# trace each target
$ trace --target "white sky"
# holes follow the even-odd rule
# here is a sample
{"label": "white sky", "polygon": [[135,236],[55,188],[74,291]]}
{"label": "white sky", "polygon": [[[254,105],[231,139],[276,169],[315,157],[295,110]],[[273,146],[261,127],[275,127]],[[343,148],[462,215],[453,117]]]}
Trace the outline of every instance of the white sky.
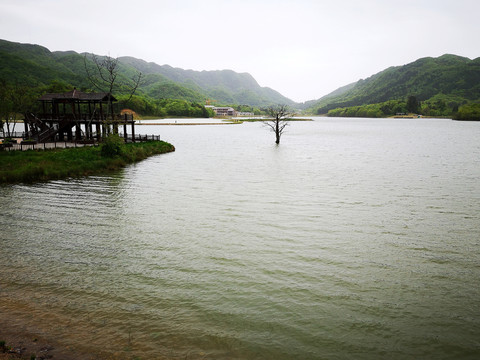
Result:
{"label": "white sky", "polygon": [[163,65],[198,70],[216,70],[229,69],[239,72],[248,72],[263,86],[271,87],[293,100],[300,102],[320,98],[339,87],[372,75],[390,66],[402,65],[427,56],[435,57],[448,53],[473,58],[480,57],[480,0],[240,0],[80,0],[71,2],[62,0],[0,0],[0,38],[15,42],[39,44],[51,50],[86,52],[113,56],[132,56]]}

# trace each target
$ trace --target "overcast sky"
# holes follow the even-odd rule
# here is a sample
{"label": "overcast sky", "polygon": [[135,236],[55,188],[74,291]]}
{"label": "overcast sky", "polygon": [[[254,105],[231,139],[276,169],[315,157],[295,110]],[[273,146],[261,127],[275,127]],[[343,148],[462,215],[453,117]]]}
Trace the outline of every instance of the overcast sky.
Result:
{"label": "overcast sky", "polygon": [[293,100],[301,102],[319,98],[342,86],[372,75],[390,66],[402,65],[427,56],[437,57],[446,53],[461,55],[473,59],[480,56],[480,20],[480,1],[476,0],[203,0],[84,0],[71,2],[62,0],[0,0],[0,38],[10,41],[39,44],[53,51],[93,52],[99,55],[132,56],[162,65],[198,70],[216,70],[229,69],[239,72],[248,72],[263,86],[271,87]]}

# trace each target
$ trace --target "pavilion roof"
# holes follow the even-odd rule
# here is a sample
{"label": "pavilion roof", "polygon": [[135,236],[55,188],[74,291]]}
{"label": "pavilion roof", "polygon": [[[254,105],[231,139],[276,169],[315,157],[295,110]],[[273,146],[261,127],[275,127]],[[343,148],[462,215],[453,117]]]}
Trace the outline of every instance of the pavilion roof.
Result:
{"label": "pavilion roof", "polygon": [[109,94],[112,101],[118,101],[114,96],[107,92],[95,93],[87,93],[79,91],[75,89],[71,91],[63,93],[49,93],[45,94],[38,99],[40,101],[68,100],[87,101],[103,101],[105,102],[109,100]]}

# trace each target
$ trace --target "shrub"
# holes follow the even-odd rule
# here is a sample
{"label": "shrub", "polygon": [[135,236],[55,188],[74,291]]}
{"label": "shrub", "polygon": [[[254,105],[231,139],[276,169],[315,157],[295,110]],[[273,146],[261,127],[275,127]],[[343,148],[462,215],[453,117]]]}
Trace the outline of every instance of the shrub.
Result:
{"label": "shrub", "polygon": [[121,156],[125,151],[125,146],[124,139],[122,138],[117,134],[109,134],[104,140],[104,141],[101,147],[101,155],[105,157],[112,157]]}
{"label": "shrub", "polygon": [[479,121],[480,119],[480,103],[472,103],[461,106],[460,107],[458,111],[454,116],[453,118],[459,120],[474,120]]}

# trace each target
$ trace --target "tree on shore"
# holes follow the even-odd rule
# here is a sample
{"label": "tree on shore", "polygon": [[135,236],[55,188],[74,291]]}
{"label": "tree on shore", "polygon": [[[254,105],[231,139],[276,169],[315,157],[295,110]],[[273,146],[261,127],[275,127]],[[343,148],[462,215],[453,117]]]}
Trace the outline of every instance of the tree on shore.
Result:
{"label": "tree on shore", "polygon": [[[15,132],[15,128],[17,121],[17,116],[25,112],[25,109],[29,109],[33,107],[34,100],[35,96],[34,93],[30,87],[17,84],[9,84],[4,80],[0,78],[0,129],[7,137],[11,137]],[[5,132],[4,125],[6,125],[6,130]]]}
{"label": "tree on shore", "polygon": [[274,106],[270,106],[267,110],[267,113],[270,118],[264,122],[275,134],[276,141],[274,142],[278,145],[280,142],[281,137],[286,127],[289,123],[290,117],[294,116],[294,112],[291,111],[287,105],[278,105]]}
{"label": "tree on shore", "polygon": [[129,96],[125,103],[127,103],[131,100],[142,80],[142,73],[138,72],[130,81],[124,84],[118,84],[117,79],[119,75],[119,68],[118,58],[113,58],[109,56],[99,57],[93,53],[88,56],[95,66],[91,67],[87,62],[87,53],[84,57],[84,64],[87,77],[92,86],[99,91],[109,93],[109,106],[108,110],[113,117],[113,106],[111,98],[115,89],[121,87],[129,92]]}
{"label": "tree on shore", "polygon": [[407,111],[410,113],[418,114],[419,112],[419,103],[416,97],[412,95],[408,97],[407,102]]}

